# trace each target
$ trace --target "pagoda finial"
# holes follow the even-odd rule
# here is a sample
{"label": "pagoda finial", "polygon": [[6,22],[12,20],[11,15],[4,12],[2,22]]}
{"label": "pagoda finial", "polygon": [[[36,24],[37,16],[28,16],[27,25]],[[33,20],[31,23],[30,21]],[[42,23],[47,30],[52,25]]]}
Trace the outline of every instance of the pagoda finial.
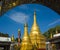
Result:
{"label": "pagoda finial", "polygon": [[24,25],[24,36],[27,36],[28,32],[28,24],[26,22]]}
{"label": "pagoda finial", "polygon": [[51,32],[50,37],[51,39],[53,36]]}
{"label": "pagoda finial", "polygon": [[56,29],[56,35],[58,32],[56,27]]}
{"label": "pagoda finial", "polygon": [[20,30],[21,29],[18,29],[18,33]]}
{"label": "pagoda finial", "polygon": [[11,41],[14,42],[14,34],[12,34]]}
{"label": "pagoda finial", "polygon": [[36,11],[34,11],[34,23],[36,23]]}

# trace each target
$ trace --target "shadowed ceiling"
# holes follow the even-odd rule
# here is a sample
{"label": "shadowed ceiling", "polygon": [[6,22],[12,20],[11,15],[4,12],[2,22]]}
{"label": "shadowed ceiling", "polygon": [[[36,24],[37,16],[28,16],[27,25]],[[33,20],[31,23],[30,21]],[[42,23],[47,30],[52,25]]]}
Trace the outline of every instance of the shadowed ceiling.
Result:
{"label": "shadowed ceiling", "polygon": [[0,15],[2,15],[10,9],[11,9],[16,6],[23,4],[28,4],[29,2],[29,4],[33,3],[34,5],[34,3],[39,4],[41,4],[48,7],[52,9],[59,14],[60,14],[60,0],[0,0]]}

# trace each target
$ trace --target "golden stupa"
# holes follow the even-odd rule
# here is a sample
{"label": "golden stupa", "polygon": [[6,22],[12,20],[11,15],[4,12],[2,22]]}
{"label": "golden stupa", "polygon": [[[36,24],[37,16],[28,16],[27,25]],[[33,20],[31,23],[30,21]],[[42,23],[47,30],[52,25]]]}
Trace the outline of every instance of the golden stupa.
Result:
{"label": "golden stupa", "polygon": [[46,38],[41,34],[40,30],[36,21],[36,12],[34,12],[34,22],[31,29],[30,34],[30,38],[33,45],[34,46],[40,49],[45,49],[46,47]]}
{"label": "golden stupa", "polygon": [[21,46],[20,50],[32,50],[32,44],[30,40],[30,38],[28,34],[28,25],[26,23],[24,26],[24,35],[22,39]]}

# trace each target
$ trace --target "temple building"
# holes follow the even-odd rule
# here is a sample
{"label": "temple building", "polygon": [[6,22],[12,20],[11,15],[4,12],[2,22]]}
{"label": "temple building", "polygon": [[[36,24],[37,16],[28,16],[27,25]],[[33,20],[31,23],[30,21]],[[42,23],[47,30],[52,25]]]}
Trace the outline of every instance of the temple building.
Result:
{"label": "temple building", "polygon": [[[56,29],[56,34],[52,35],[52,37],[53,38],[49,39],[50,47],[51,45],[51,50],[60,50],[60,31],[57,31]],[[49,45],[49,44],[48,43],[48,45]],[[53,48],[53,46],[54,46],[54,47]]]}

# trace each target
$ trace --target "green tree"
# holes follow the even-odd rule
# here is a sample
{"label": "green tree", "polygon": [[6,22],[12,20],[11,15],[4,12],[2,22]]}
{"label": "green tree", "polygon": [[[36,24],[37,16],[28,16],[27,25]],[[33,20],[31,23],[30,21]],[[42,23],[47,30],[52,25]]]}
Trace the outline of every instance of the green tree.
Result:
{"label": "green tree", "polygon": [[51,28],[43,34],[47,39],[49,39],[52,32],[52,35],[56,34],[56,29],[59,33],[60,31],[60,25],[57,26],[53,28]]}
{"label": "green tree", "polygon": [[5,33],[5,34],[1,32],[0,33],[0,37],[9,37],[9,34]]}

